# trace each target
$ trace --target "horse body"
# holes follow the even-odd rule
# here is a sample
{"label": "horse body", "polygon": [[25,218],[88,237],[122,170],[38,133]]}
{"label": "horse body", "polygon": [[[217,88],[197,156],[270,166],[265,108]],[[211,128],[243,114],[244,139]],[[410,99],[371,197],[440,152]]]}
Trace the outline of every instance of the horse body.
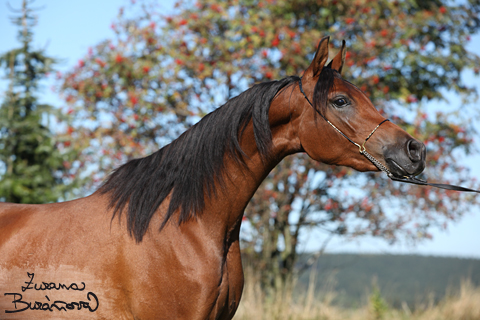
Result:
{"label": "horse body", "polygon": [[[286,155],[304,151],[317,161],[351,167],[361,171],[378,169],[350,145],[345,145],[342,137],[315,115],[316,109],[309,106],[300,92],[297,77],[261,86],[247,94],[257,94],[239,111],[241,96],[235,104],[226,105],[205,118],[170,145],[150,157],[128,163],[116,171],[99,191],[88,197],[63,203],[39,205],[0,204],[0,319],[94,318],[99,319],[232,319],[239,302],[243,287],[243,274],[240,255],[239,234],[244,209],[260,184],[268,174]],[[332,76],[326,95],[316,100],[338,101],[338,92],[353,105],[350,109],[322,110],[329,119],[338,124],[354,140],[361,141],[383,118],[359,89],[327,70]],[[420,153],[411,137],[395,125],[388,123],[368,142],[373,155],[384,161],[385,148],[400,167],[410,166],[409,173],[423,170],[424,158],[416,159],[412,154]],[[316,96],[328,54],[328,38],[324,38],[319,46],[313,62],[302,78],[304,90],[308,96]],[[234,138],[214,134],[215,119],[228,115],[218,130],[228,131],[232,120],[239,117],[243,119],[231,131]],[[332,70],[341,71],[345,54],[343,49],[333,60]],[[212,174],[198,184],[201,169]],[[269,131],[262,131],[258,118],[262,118]],[[259,100],[269,108],[255,111]],[[171,181],[171,188],[158,187],[163,181]],[[206,159],[191,154],[204,150]],[[179,170],[185,170],[183,175],[168,176]],[[390,149],[400,145],[397,157]],[[177,191],[182,182],[184,187],[180,196]],[[148,171],[144,178],[139,172]],[[211,144],[202,144],[207,138]]]}
{"label": "horse body", "polygon": [[[167,224],[159,238],[157,228],[161,222],[162,215],[154,216],[149,229],[141,243],[137,243],[125,231],[125,216],[120,224],[111,220],[112,213],[107,197],[98,192],[88,197],[64,203],[41,205],[0,204],[0,240],[3,265],[8,265],[10,270],[2,268],[4,279],[0,277],[0,288],[6,292],[18,292],[28,279],[27,272],[35,273],[35,281],[72,283],[71,266],[83,271],[78,282],[86,282],[86,288],[95,293],[102,307],[94,314],[96,318],[102,316],[101,309],[108,311],[104,318],[121,318],[158,319],[163,316],[151,312],[160,309],[169,310],[164,318],[213,319],[230,318],[238,306],[243,286],[243,273],[240,260],[239,231],[243,210],[260,183],[281,157],[264,165],[256,149],[250,147],[254,130],[248,130],[241,142],[249,159],[246,167],[227,160],[226,167],[229,176],[213,201],[207,201],[203,214],[178,226],[174,223]],[[282,137],[285,130],[279,128],[275,130],[273,142],[276,155],[291,151],[283,142],[289,140]],[[56,300],[68,301],[72,299],[72,293],[65,290],[63,297],[60,291],[52,293]],[[12,310],[11,299],[3,299],[2,310]],[[6,282],[14,274],[15,280],[11,289],[6,289]],[[158,210],[163,213],[170,202],[166,201]],[[112,304],[128,306],[127,308],[108,307],[109,300]],[[229,193],[235,187],[243,193]],[[176,270],[165,274],[161,270]],[[51,313],[45,312],[45,318],[51,317]],[[277,113],[276,121],[283,122]],[[38,301],[47,302],[44,296]]]}
{"label": "horse body", "polygon": [[[46,294],[52,301],[57,300],[66,302],[87,301],[87,292],[93,292],[98,298],[99,310],[92,313],[86,310],[68,311],[63,316],[70,314],[74,318],[133,319],[186,318],[190,319],[205,318],[214,313],[213,309],[220,295],[226,300],[229,276],[227,269],[232,263],[230,256],[238,254],[238,240],[225,255],[221,241],[205,242],[206,233],[211,232],[210,228],[203,228],[202,223],[187,222],[178,228],[171,223],[163,230],[165,237],[154,237],[155,230],[149,230],[141,244],[137,244],[125,231],[121,224],[111,223],[111,218],[105,214],[108,203],[104,197],[95,194],[90,197],[57,205],[34,206],[16,205],[0,205],[0,236],[2,264],[0,268],[1,310],[15,310],[12,295],[4,296],[5,292],[22,294],[26,302],[40,301],[47,304]],[[26,272],[35,274],[33,283],[59,283],[67,285],[85,283],[85,290],[74,292],[70,290],[20,290],[30,279]],[[0,318],[25,319],[53,318],[50,312],[32,310],[10,314],[1,314]],[[164,314],[155,313],[157,309],[169,311]],[[18,303],[16,307],[20,309],[26,305]]]}
{"label": "horse body", "polygon": [[[46,304],[45,292],[52,300],[71,301],[86,301],[86,292],[93,292],[98,298],[99,309],[92,313],[88,310],[67,311],[64,317],[71,313],[73,318],[77,316],[110,319],[161,319],[230,319],[237,308],[243,287],[243,274],[240,256],[239,237],[240,224],[245,206],[267,174],[285,154],[293,152],[291,143],[286,144],[284,124],[279,124],[273,131],[273,153],[279,156],[264,164],[253,141],[253,129],[248,128],[241,142],[248,159],[244,166],[226,158],[225,171],[229,173],[222,188],[218,188],[215,198],[206,196],[204,212],[196,218],[177,226],[178,210],[158,236],[158,228],[170,201],[162,203],[141,243],[137,243],[125,230],[126,217],[122,216],[119,223],[112,219],[113,209],[109,207],[109,196],[97,192],[88,197],[61,203],[38,205],[0,203],[0,246],[1,250],[0,285],[2,292],[0,310],[16,310],[11,296],[2,296],[6,293],[21,293],[27,302],[39,301]],[[27,272],[35,274],[34,283],[50,282],[66,284],[85,282],[85,290],[75,296],[70,290],[20,291],[29,279]],[[0,316],[14,319],[52,317],[49,311],[30,310]],[[276,108],[271,109],[276,111],[273,121],[284,123],[289,115],[280,116]],[[242,193],[231,193],[233,189],[242,190]],[[169,310],[160,315],[157,310]],[[18,303],[17,310],[26,306]]]}

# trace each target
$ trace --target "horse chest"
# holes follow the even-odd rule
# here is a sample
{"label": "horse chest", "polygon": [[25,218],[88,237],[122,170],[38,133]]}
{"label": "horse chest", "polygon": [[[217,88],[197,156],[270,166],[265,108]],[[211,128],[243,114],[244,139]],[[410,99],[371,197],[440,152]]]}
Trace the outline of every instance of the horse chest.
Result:
{"label": "horse chest", "polygon": [[215,306],[209,319],[232,319],[240,301],[244,283],[243,271],[241,262],[240,249],[237,241],[230,248],[225,261],[220,287],[219,285],[219,294]]}

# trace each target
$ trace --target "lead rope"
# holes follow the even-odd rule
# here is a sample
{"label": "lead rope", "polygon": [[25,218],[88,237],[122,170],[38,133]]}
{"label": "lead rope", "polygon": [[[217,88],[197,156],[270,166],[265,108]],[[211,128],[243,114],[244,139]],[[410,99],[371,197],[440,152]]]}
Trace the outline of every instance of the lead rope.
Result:
{"label": "lead rope", "polygon": [[318,114],[329,124],[338,132],[349,141],[353,144],[359,148],[359,152],[363,155],[377,167],[381,171],[385,172],[389,178],[395,181],[403,182],[408,183],[420,185],[426,185],[449,190],[480,193],[480,191],[472,189],[454,185],[444,184],[428,183],[428,182],[417,178],[413,176],[396,177],[379,161],[366,151],[365,145],[368,140],[380,126],[382,124],[387,121],[391,121],[389,119],[385,119],[375,127],[373,131],[370,133],[361,146],[357,143],[353,141],[334,125],[322,114],[315,108],[308,98],[303,90],[302,85],[302,80],[300,77],[299,84],[299,88],[301,92],[304,96],[307,101]]}

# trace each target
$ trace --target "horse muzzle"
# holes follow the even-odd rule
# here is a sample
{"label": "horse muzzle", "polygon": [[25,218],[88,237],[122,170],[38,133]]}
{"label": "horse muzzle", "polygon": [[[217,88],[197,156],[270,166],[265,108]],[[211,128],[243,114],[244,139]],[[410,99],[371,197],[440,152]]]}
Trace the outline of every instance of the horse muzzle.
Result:
{"label": "horse muzzle", "polygon": [[395,177],[409,177],[418,175],[423,171],[426,165],[426,148],[424,144],[412,138],[403,143],[398,143],[385,147],[383,155],[388,168]]}

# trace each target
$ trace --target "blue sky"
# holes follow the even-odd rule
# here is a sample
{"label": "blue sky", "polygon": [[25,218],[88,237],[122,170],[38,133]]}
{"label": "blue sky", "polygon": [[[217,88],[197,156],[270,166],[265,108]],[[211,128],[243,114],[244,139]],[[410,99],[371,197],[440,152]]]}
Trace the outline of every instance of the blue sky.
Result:
{"label": "blue sky", "polygon": [[[48,55],[61,59],[61,63],[56,67],[61,71],[70,70],[87,52],[88,48],[103,40],[113,36],[110,26],[114,20],[121,6],[125,5],[130,1],[124,0],[38,0],[34,2],[34,7],[45,7],[39,11],[39,22],[35,31],[34,42],[37,47],[45,47]],[[433,230],[434,239],[414,247],[397,245],[390,246],[381,241],[369,239],[346,243],[340,239],[332,241],[328,247],[328,251],[334,251],[390,253],[412,253],[480,258],[480,212],[473,208],[459,222],[451,223],[447,231]],[[11,24],[8,17],[13,14],[7,9],[7,0],[0,0],[0,54],[19,45],[16,41],[17,28]],[[46,84],[41,97],[44,101],[58,106],[62,105],[62,101],[49,89],[50,84]],[[480,179],[480,156],[466,158],[464,162],[472,169],[472,175]],[[469,50],[480,55],[480,36],[474,36],[468,46]],[[480,79],[467,72],[464,76],[468,85],[474,84],[480,90]],[[313,248],[318,241],[320,236],[312,234],[308,246]],[[21,0],[9,0],[10,5],[15,8],[21,8]],[[451,105],[459,105],[460,99],[454,96],[449,96]],[[170,7],[172,1],[164,1],[166,8]],[[0,91],[5,88],[5,82],[0,82]],[[478,108],[478,103],[468,106]]]}

